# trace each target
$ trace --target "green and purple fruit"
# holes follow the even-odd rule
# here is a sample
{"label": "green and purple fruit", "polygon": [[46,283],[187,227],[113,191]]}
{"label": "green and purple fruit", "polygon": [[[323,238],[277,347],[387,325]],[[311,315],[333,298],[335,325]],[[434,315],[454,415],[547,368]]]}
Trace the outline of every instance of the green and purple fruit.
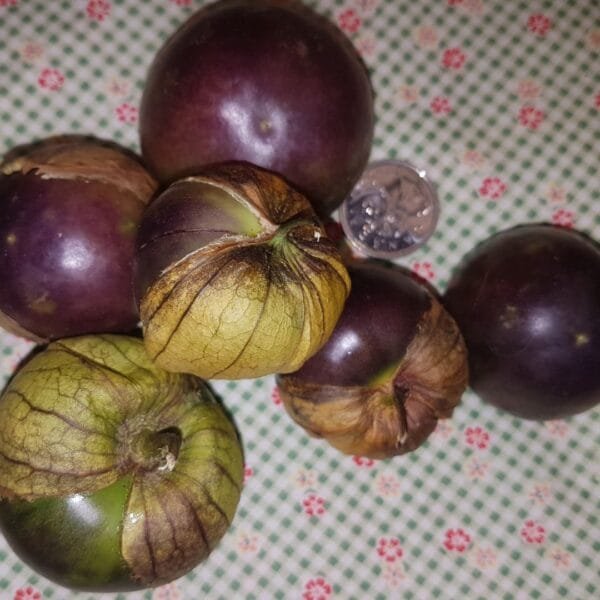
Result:
{"label": "green and purple fruit", "polygon": [[412,451],[421,445],[433,431],[439,419],[449,418],[467,386],[467,366],[466,351],[459,328],[434,295],[400,267],[367,262],[349,266],[352,288],[340,319],[327,343],[295,373],[278,375],[277,380],[284,405],[292,418],[314,436],[322,437],[342,452],[375,458],[385,458]]}
{"label": "green and purple fruit", "polygon": [[47,578],[69,588],[100,591],[131,590],[161,585],[185,574],[208,556],[231,525],[240,496],[243,478],[243,456],[236,430],[205,384],[195,377],[167,373],[151,365],[140,340],[121,335],[81,336],[54,342],[28,361],[14,376],[0,399],[0,524],[3,534],[20,558]]}
{"label": "green and purple fruit", "polygon": [[349,289],[349,277],[337,248],[327,237],[308,200],[274,173],[243,163],[228,163],[206,169],[191,177],[176,181],[160,194],[147,210],[141,222],[138,244],[137,284],[145,344],[150,357],[161,367],[170,371],[191,373],[206,379],[240,379],[296,370],[325,343],[342,311]]}

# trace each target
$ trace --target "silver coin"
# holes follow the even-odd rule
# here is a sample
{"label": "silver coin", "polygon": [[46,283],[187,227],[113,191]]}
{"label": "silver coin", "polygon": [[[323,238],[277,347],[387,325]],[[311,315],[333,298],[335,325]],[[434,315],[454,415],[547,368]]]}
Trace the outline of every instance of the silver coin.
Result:
{"label": "silver coin", "polygon": [[410,253],[425,243],[433,233],[437,224],[439,213],[439,204],[434,185],[427,179],[425,171],[418,169],[408,162],[395,160],[386,160],[369,164],[356,186],[342,204],[339,211],[340,221],[350,243],[358,253],[371,257],[392,259]]}

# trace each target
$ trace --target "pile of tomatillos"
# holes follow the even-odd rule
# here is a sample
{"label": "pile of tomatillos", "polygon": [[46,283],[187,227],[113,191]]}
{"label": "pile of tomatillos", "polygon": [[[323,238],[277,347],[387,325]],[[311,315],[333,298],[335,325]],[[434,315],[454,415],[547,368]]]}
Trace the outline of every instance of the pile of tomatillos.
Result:
{"label": "pile of tomatillos", "polygon": [[242,490],[243,452],[239,434],[228,413],[212,393],[206,380],[253,378],[275,373],[285,408],[295,423],[345,453],[384,459],[417,449],[443,418],[450,418],[468,384],[482,399],[518,417],[543,420],[585,411],[600,402],[600,248],[583,234],[542,224],[529,224],[501,232],[476,247],[459,264],[443,298],[398,265],[358,259],[329,237],[324,223],[354,187],[369,159],[374,129],[373,93],[367,71],[347,39],[325,18],[298,3],[273,0],[221,0],[198,11],[162,46],[148,73],[140,111],[141,158],[108,141],[67,134],[11,150],[0,167],[0,326],[39,344],[10,380],[0,399],[0,526],[14,551],[41,574],[68,588],[105,591],[138,589],[163,584],[185,574],[208,556],[231,525]]}

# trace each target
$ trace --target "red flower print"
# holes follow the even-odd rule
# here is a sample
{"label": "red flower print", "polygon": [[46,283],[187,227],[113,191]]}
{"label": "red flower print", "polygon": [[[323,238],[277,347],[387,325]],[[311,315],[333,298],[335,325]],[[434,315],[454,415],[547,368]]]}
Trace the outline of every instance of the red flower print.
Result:
{"label": "red flower print", "polygon": [[111,7],[111,3],[106,0],[89,0],[86,7],[86,11],[89,18],[96,21],[103,21],[110,15]]}
{"label": "red flower print", "polygon": [[113,76],[108,79],[105,83],[105,89],[108,94],[115,97],[124,97],[128,95],[131,89],[131,85],[129,81]]}
{"label": "red flower print", "polygon": [[413,263],[412,268],[413,274],[417,276],[417,278],[423,279],[428,281],[432,281],[435,277],[435,273],[432,266],[431,262],[427,261],[417,262]]}
{"label": "red flower print", "polygon": [[565,550],[558,546],[554,546],[547,551],[546,554],[553,562],[555,568],[563,570],[568,569],[571,565],[571,554]]}
{"label": "red flower print", "polygon": [[550,18],[543,14],[533,14],[529,16],[527,23],[527,27],[529,31],[535,34],[543,37],[548,33],[552,26],[552,22]]}
{"label": "red flower print", "polygon": [[566,228],[573,228],[575,224],[575,214],[571,211],[566,209],[560,208],[555,211],[552,216],[552,224]]}
{"label": "red flower print", "polygon": [[567,422],[563,420],[558,419],[558,420],[545,421],[544,424],[547,429],[549,433],[552,437],[561,438],[565,438],[568,436],[570,428]]}
{"label": "red flower print", "polygon": [[440,419],[437,423],[436,427],[434,431],[434,436],[442,440],[449,440],[454,430],[454,428],[449,419]]}
{"label": "red flower print", "polygon": [[480,449],[485,449],[489,446],[490,438],[489,434],[486,430],[479,426],[474,427],[467,427],[464,432],[465,440],[466,444],[472,447]]}
{"label": "red flower print", "polygon": [[369,13],[374,11],[379,4],[380,0],[355,0],[354,4],[356,5],[359,10],[365,13]]}
{"label": "red flower print", "polygon": [[456,70],[458,70],[462,68],[466,60],[466,56],[464,52],[459,48],[450,48],[445,50],[442,57],[442,65],[446,68]]}
{"label": "red flower print", "polygon": [[535,483],[530,490],[528,496],[531,502],[538,505],[544,505],[548,503],[552,496],[552,490],[549,484],[545,483]]}
{"label": "red flower print", "polygon": [[471,536],[461,528],[455,529],[448,529],[445,533],[443,545],[447,550],[460,553],[464,553],[468,548],[471,542]]}
{"label": "red flower print", "polygon": [[460,7],[466,12],[476,15],[480,15],[484,12],[485,8],[483,0],[462,0],[460,3]]}
{"label": "red flower print", "polygon": [[397,96],[398,94],[399,99],[408,104],[415,103],[419,98],[420,91],[418,87],[414,86],[407,85],[403,85],[398,88]]}
{"label": "red flower print", "polygon": [[193,0],[170,0],[172,3],[178,6],[186,7],[191,5],[192,1]]}
{"label": "red flower print", "polygon": [[14,600],[41,600],[42,597],[40,592],[36,589],[30,586],[28,586],[23,588],[19,588],[15,593]]}
{"label": "red flower print", "polygon": [[385,561],[390,563],[402,559],[404,552],[400,544],[400,540],[396,538],[389,538],[383,537],[378,540],[376,551],[378,555]]}
{"label": "red flower print", "polygon": [[181,600],[182,596],[180,591],[176,583],[170,583],[154,589],[152,596],[152,600]]}
{"label": "red flower print", "polygon": [[274,404],[278,406],[282,405],[282,400],[279,388],[277,386],[273,388],[271,395],[271,399],[273,403]]}
{"label": "red flower print", "polygon": [[42,58],[44,54],[44,48],[42,44],[38,42],[34,41],[26,41],[23,45],[20,50],[20,55],[22,60],[27,64],[34,64]]}
{"label": "red flower print", "polygon": [[251,554],[255,553],[259,550],[260,546],[260,540],[259,536],[253,533],[241,532],[238,537],[237,544],[238,549],[242,552]]}
{"label": "red flower print", "polygon": [[463,0],[447,0],[448,7],[449,6],[457,6],[461,4],[462,4]]}
{"label": "red flower print", "polygon": [[18,0],[0,0],[0,7],[6,7],[15,6],[18,4]]}
{"label": "red flower print", "polygon": [[323,577],[318,577],[309,580],[304,587],[304,591],[302,596],[303,600],[328,600],[332,593],[332,587]]}
{"label": "red flower print", "polygon": [[452,112],[452,106],[450,101],[448,98],[441,96],[436,96],[431,100],[430,107],[432,112],[437,115],[447,115]]}
{"label": "red flower print", "polygon": [[524,101],[530,101],[535,99],[541,95],[542,89],[541,85],[534,80],[530,79],[523,79],[518,82],[517,89],[517,93],[520,99]]}
{"label": "red flower print", "polygon": [[530,105],[526,105],[520,109],[518,117],[520,124],[532,130],[537,130],[540,126],[545,118],[545,114],[542,110]]}
{"label": "red flower print", "polygon": [[439,32],[435,27],[428,25],[422,25],[413,30],[413,38],[418,46],[424,49],[429,49],[437,47],[439,40]]}
{"label": "red flower print", "polygon": [[129,103],[126,102],[121,104],[115,108],[115,113],[119,121],[123,123],[129,124],[133,124],[137,122],[138,116],[138,108]]}
{"label": "red flower print", "polygon": [[340,28],[344,31],[348,33],[356,33],[360,28],[362,23],[360,17],[355,10],[351,9],[347,9],[338,14],[338,24]]}
{"label": "red flower print", "polygon": [[377,46],[376,40],[370,36],[363,36],[355,41],[355,45],[356,49],[362,57],[366,59],[373,56],[376,52]]}
{"label": "red flower print", "polygon": [[499,199],[505,192],[507,188],[506,184],[498,177],[486,177],[483,181],[479,189],[479,194],[484,197],[492,199]]}
{"label": "red flower print", "polygon": [[396,588],[400,586],[407,578],[406,574],[400,563],[385,563],[382,570],[382,576],[387,585],[392,588]]}
{"label": "red flower print", "polygon": [[464,470],[466,474],[469,478],[473,480],[477,480],[484,479],[487,475],[490,469],[490,465],[489,462],[480,459],[479,456],[474,455],[466,462],[464,466]]}
{"label": "red flower print", "polygon": [[245,465],[244,470],[244,483],[245,483],[254,475],[254,471],[252,467],[247,465]]}
{"label": "red flower print", "polygon": [[594,101],[594,105],[596,109],[600,109],[600,92],[595,96]]}
{"label": "red flower print", "polygon": [[486,157],[480,152],[476,150],[466,150],[460,155],[459,160],[468,168],[473,170],[477,170],[484,166],[486,162]]}
{"label": "red flower print", "polygon": [[401,485],[400,481],[394,472],[382,473],[376,478],[375,485],[380,496],[389,497],[399,496]]}
{"label": "red flower print", "polygon": [[41,88],[51,91],[57,91],[61,89],[66,79],[60,70],[53,68],[44,68],[40,73],[38,77],[38,83]]}
{"label": "red flower print", "polygon": [[356,455],[352,457],[353,462],[359,467],[362,467],[369,468],[374,466],[375,462],[373,459]]}
{"label": "red flower print", "polygon": [[491,547],[475,547],[471,554],[471,561],[476,567],[483,570],[486,569],[490,569],[496,566],[497,562],[497,555],[495,550]]}
{"label": "red flower print", "polygon": [[521,529],[520,534],[523,541],[529,544],[539,545],[545,541],[546,535],[546,531],[544,527],[532,519],[525,521]]}
{"label": "red flower print", "polygon": [[547,187],[545,191],[545,195],[546,199],[553,203],[563,203],[567,200],[568,196],[567,190],[561,185],[555,182],[550,182]]}
{"label": "red flower print", "polygon": [[313,493],[311,493],[303,499],[302,504],[305,513],[309,516],[319,516],[325,514],[325,499]]}
{"label": "red flower print", "polygon": [[299,469],[292,478],[297,487],[306,489],[314,487],[316,481],[316,477],[313,471],[305,469]]}

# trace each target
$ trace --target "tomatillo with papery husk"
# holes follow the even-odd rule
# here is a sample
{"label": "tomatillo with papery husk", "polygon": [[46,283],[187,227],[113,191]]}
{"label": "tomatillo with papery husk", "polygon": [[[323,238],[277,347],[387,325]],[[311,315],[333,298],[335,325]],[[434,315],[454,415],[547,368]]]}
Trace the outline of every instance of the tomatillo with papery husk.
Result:
{"label": "tomatillo with papery husk", "polygon": [[171,371],[192,373],[204,378],[232,379],[256,377],[272,373],[295,371],[327,341],[342,311],[350,286],[348,274],[337,248],[327,237],[308,200],[277,175],[244,163],[217,165],[197,175],[172,183],[148,208],[141,222],[138,243],[137,283],[145,345],[150,356],[161,367]]}
{"label": "tomatillo with papery husk", "polygon": [[134,293],[133,275],[137,229],[143,212],[158,184],[135,155],[115,144],[81,136],[61,136],[13,149],[0,166],[0,326],[11,332],[38,342],[93,333],[130,333],[137,327],[139,319]]}
{"label": "tomatillo with papery husk", "polygon": [[168,373],[151,364],[139,339],[125,336],[101,335],[66,339],[55,342],[29,360],[13,377],[0,399],[0,524],[4,536],[19,557],[44,576],[64,586],[80,590],[123,591],[161,585],[185,574],[210,554],[232,522],[240,496],[243,477],[243,453],[235,427],[203,381],[192,376]]}
{"label": "tomatillo with papery husk", "polygon": [[380,459],[413,451],[422,444],[433,431],[439,419],[449,418],[466,388],[468,375],[466,349],[459,329],[434,294],[398,265],[385,266],[371,261],[352,265],[349,270],[353,286],[342,315],[331,337],[321,350],[302,366],[297,372],[277,377],[280,394],[287,411],[296,422],[314,436],[324,438],[334,447],[345,453]]}

